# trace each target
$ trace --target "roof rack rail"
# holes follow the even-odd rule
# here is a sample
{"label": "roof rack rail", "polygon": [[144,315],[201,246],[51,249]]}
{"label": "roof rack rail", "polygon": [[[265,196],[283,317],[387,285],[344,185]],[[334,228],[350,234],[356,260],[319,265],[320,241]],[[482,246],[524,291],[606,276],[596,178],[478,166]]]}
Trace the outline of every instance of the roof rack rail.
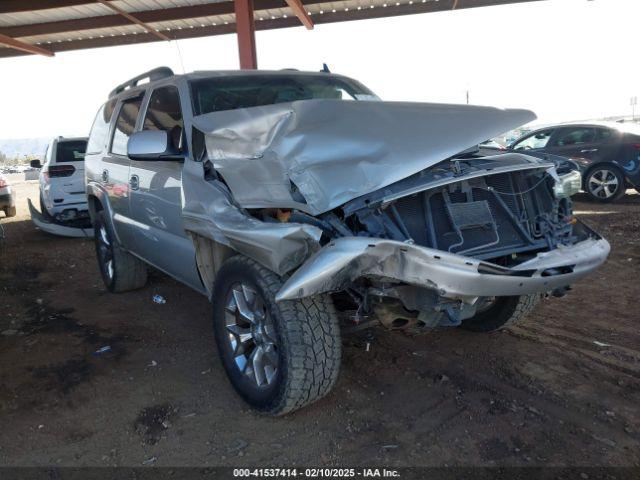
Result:
{"label": "roof rack rail", "polygon": [[109,93],[109,98],[111,98],[125,90],[125,89],[130,88],[137,86],[140,81],[148,78],[150,82],[173,76],[174,72],[168,67],[165,66],[156,68],[132,78],[129,80],[119,85]]}

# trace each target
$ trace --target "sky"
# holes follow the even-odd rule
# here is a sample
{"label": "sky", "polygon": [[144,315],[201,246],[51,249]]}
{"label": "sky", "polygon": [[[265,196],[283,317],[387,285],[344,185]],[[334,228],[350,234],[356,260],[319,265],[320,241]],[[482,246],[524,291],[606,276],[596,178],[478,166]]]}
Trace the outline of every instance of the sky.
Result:
{"label": "sky", "polygon": [[[301,27],[257,32],[258,64],[261,69],[296,68],[302,70],[319,70],[326,62],[332,71],[358,79],[385,100],[449,103],[465,103],[467,90],[472,104],[532,109],[537,114],[539,123],[546,123],[631,114],[630,97],[640,95],[640,64],[637,60],[640,0],[547,0],[543,1],[323,25],[309,31]],[[196,39],[59,53],[53,58],[34,56],[0,59],[0,139],[87,135],[96,111],[116,85],[140,73],[165,64],[176,72],[238,68],[236,35],[226,35]]]}

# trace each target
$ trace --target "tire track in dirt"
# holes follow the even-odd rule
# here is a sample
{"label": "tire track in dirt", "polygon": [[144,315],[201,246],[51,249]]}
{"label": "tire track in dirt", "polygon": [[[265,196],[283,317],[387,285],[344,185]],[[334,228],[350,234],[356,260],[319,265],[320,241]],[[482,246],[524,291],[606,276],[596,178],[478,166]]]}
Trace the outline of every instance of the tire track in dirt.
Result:
{"label": "tire track in dirt", "polygon": [[[590,348],[596,346],[583,339],[576,339],[565,335],[555,334],[546,329],[535,329],[519,326],[512,329],[509,333],[514,336],[554,347],[560,352],[566,355],[587,357],[591,361],[634,378],[640,380],[640,365],[634,356],[629,355],[624,351],[629,351],[636,355],[640,353],[622,347],[617,348],[623,352],[618,354],[626,358],[607,358],[602,355],[599,350]],[[590,347],[585,349],[584,345]],[[623,361],[629,359],[634,361]]]}

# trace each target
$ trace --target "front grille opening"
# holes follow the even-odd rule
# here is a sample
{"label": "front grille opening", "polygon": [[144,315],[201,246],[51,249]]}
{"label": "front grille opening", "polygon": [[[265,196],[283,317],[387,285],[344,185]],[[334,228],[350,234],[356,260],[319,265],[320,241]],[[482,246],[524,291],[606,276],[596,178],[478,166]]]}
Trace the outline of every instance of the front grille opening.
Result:
{"label": "front grille opening", "polygon": [[449,185],[438,190],[430,190],[398,199],[387,212],[390,218],[402,218],[403,233],[417,244],[444,251],[469,256],[480,259],[490,259],[521,252],[548,250],[563,239],[554,229],[560,224],[558,217],[559,208],[551,190],[552,180],[541,178],[547,173],[512,172],[497,174]]}

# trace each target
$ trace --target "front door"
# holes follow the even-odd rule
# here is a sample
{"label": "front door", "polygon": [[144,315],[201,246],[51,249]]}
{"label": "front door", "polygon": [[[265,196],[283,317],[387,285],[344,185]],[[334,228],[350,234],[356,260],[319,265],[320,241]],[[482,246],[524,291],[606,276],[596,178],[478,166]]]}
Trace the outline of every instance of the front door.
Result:
{"label": "front door", "polygon": [[[185,283],[197,289],[202,289],[195,260],[195,252],[192,241],[185,233],[182,222],[182,172],[183,162],[159,160],[131,161],[130,175],[131,205],[131,215],[136,225],[136,253],[155,266]],[[178,153],[186,154],[186,150],[183,146],[184,130],[183,117],[177,88],[173,86],[162,86],[152,91],[141,128],[143,130],[163,130],[168,133],[173,149]]]}

